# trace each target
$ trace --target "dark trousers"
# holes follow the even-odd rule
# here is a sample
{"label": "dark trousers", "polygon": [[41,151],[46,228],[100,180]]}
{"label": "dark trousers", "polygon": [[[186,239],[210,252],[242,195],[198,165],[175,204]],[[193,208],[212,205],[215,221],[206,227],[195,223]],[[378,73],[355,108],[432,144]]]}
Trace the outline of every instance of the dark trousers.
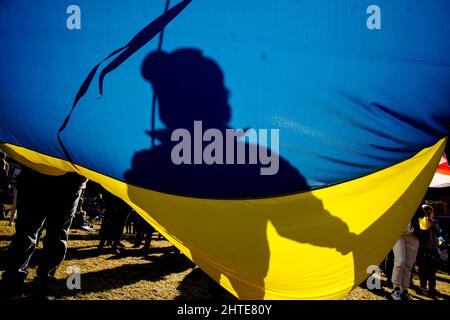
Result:
{"label": "dark trousers", "polygon": [[420,283],[421,287],[426,288],[428,283],[430,291],[435,290],[436,284],[436,275],[438,260],[438,254],[437,249],[419,248],[418,258],[417,260],[419,268],[419,275]]}
{"label": "dark trousers", "polygon": [[150,248],[151,241],[152,239],[152,235],[155,230],[155,229],[149,226],[146,230],[138,230],[136,235],[135,244],[134,246],[138,248],[139,248],[142,242],[142,238],[143,239],[145,240],[144,245],[144,249],[147,250]]}
{"label": "dark trousers", "polygon": [[392,283],[392,273],[394,266],[394,254],[392,250],[391,250],[385,259],[384,264],[384,271],[386,275],[387,279],[387,286],[390,288],[392,288],[393,284]]}
{"label": "dark trousers", "polygon": [[135,222],[135,226],[136,234],[135,243],[134,247],[139,248],[141,244],[143,239],[145,240],[144,246],[144,250],[148,250],[150,247],[153,232],[155,232],[155,229],[145,220],[142,217],[138,216],[134,216],[136,217]]}
{"label": "dark trousers", "polygon": [[40,280],[45,280],[54,276],[56,270],[65,257],[67,246],[68,234],[72,219],[76,211],[81,193],[79,178],[68,174],[58,177],[51,177],[33,173],[21,180],[18,186],[17,203],[17,209],[18,213],[16,225],[16,233],[10,245],[8,253],[9,257],[3,279],[15,282],[23,282],[27,275],[27,270],[29,263],[36,248],[39,234],[45,223],[46,227],[43,256],[38,266],[37,274]]}
{"label": "dark trousers", "polygon": [[0,217],[6,220],[7,218],[7,214],[6,210],[4,206],[5,198],[6,200],[5,192],[4,190],[0,188]]}
{"label": "dark trousers", "polygon": [[106,209],[105,212],[105,217],[102,223],[100,233],[100,240],[98,248],[101,251],[105,245],[111,244],[112,249],[116,250],[119,245],[123,235],[123,230],[129,215],[127,212],[124,212],[119,209]]}

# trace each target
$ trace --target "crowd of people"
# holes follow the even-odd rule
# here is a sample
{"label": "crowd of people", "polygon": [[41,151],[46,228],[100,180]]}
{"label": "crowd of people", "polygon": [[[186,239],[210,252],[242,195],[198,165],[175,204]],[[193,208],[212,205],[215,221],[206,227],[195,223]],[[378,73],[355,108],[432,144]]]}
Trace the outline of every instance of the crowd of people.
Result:
{"label": "crowd of people", "polygon": [[414,268],[417,264],[420,284],[416,289],[419,293],[435,297],[441,293],[436,289],[436,273],[441,261],[439,250],[441,239],[440,240],[441,231],[437,220],[435,219],[433,207],[424,203],[418,209],[412,219],[405,228],[401,236],[395,244],[391,252],[387,257],[384,265],[384,269],[388,278],[388,285],[394,288],[391,295],[393,300],[411,300],[408,290],[412,282],[412,276]]}

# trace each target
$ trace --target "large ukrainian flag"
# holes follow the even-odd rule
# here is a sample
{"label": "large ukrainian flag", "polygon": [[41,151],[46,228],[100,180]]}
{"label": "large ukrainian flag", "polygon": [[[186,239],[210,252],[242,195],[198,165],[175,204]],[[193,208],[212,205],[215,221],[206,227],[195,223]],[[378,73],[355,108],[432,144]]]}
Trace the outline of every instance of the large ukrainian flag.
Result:
{"label": "large ukrainian flag", "polygon": [[[182,1],[75,1],[81,13],[66,10],[74,2],[43,0],[38,5],[19,0],[3,0],[0,4],[0,137],[4,150],[17,161],[50,175],[75,171],[97,182],[126,201],[185,254],[230,292],[242,299],[336,299],[342,297],[367,277],[367,269],[379,263],[390,249],[422,200],[442,153],[450,122],[450,25],[447,20],[450,4],[447,0],[377,0],[375,4],[367,0],[240,1],[204,0]],[[161,162],[151,166],[136,165],[139,155],[155,153],[160,145],[151,143],[146,131],[168,128],[161,111],[153,113],[155,83],[152,87],[142,73],[143,60],[150,52],[161,51],[173,56],[183,48],[193,48],[200,60],[215,66],[216,73],[230,93],[227,103],[231,111],[227,125],[234,128],[275,128],[280,130],[280,153],[282,179],[266,180],[245,174],[215,179],[208,168],[199,167],[196,179],[177,176],[167,179]],[[80,19],[79,29],[68,29],[66,19]],[[173,81],[165,84],[177,94],[181,86]],[[193,109],[187,109],[171,119],[189,117]],[[153,181],[128,178],[150,176]],[[63,122],[74,105],[69,122]],[[171,68],[170,79],[179,75]],[[195,84],[200,74],[190,79]]]}

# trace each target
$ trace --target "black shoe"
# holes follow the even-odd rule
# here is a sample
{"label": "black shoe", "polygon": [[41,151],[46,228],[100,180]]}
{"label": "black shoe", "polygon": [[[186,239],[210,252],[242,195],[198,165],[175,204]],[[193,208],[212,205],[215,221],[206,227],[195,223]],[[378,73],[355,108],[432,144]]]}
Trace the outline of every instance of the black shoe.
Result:
{"label": "black shoe", "polygon": [[385,286],[390,289],[393,289],[393,285],[392,281],[388,280],[385,282]]}
{"label": "black shoe", "polygon": [[439,290],[438,292],[438,290],[434,288],[430,288],[429,292],[428,292],[430,296],[434,297],[435,296],[439,296],[441,294]]}
{"label": "black shoe", "polygon": [[126,250],[122,248],[115,246],[113,247],[112,248],[113,254],[116,254],[114,255],[119,256],[124,255]]}
{"label": "black shoe", "polygon": [[428,291],[429,292],[427,288],[424,286],[419,286],[421,287],[416,287],[415,290],[417,293],[424,295],[428,295]]}
{"label": "black shoe", "polygon": [[35,297],[38,299],[51,300],[55,300],[58,295],[60,288],[60,284],[56,278],[52,277],[36,277],[34,281],[33,282],[33,287],[35,291]]}
{"label": "black shoe", "polygon": [[150,253],[150,248],[148,247],[143,247],[141,250],[141,251],[144,256],[148,256]]}
{"label": "black shoe", "polygon": [[408,292],[408,290],[403,290],[400,295],[402,301],[406,301],[413,300]]}
{"label": "black shoe", "polygon": [[5,278],[4,277],[0,283],[0,299],[15,299],[22,298],[24,297],[25,289],[24,280],[12,280]]}
{"label": "black shoe", "polygon": [[99,255],[100,254],[103,252],[104,246],[103,244],[99,244],[97,247],[97,251]]}

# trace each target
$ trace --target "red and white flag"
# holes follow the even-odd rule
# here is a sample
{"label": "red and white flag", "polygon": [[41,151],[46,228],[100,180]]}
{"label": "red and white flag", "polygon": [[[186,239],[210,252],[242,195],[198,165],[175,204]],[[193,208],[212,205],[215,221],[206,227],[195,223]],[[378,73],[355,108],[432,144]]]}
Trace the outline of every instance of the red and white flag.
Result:
{"label": "red and white flag", "polygon": [[445,154],[443,154],[443,155],[438,166],[435,174],[431,182],[430,187],[433,188],[439,188],[450,187],[450,166],[449,166],[447,158]]}

